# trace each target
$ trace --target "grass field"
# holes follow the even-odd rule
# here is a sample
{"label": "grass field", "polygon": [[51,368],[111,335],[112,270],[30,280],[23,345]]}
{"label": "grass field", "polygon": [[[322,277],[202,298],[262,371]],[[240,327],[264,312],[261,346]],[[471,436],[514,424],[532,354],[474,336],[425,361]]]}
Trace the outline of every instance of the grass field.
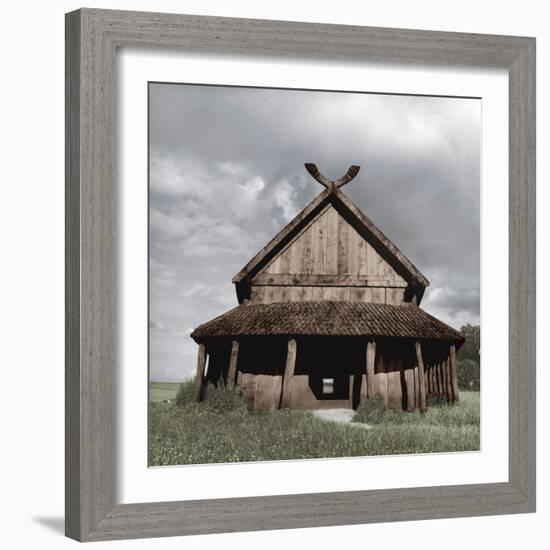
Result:
{"label": "grass field", "polygon": [[149,385],[149,400],[152,402],[156,402],[175,399],[180,383],[164,382],[151,382]]}
{"label": "grass field", "polygon": [[280,410],[271,412],[249,412],[239,398],[208,399],[198,404],[188,401],[181,407],[174,402],[163,402],[164,399],[174,399],[178,384],[153,383],[151,388],[149,465],[168,465],[293,459],[343,457],[437,452],[479,451],[480,440],[479,419],[479,392],[461,392],[461,402],[453,406],[442,405],[432,406],[423,416],[418,412],[402,413],[386,410],[380,423],[365,428],[362,424],[338,424],[317,418],[307,411]]}

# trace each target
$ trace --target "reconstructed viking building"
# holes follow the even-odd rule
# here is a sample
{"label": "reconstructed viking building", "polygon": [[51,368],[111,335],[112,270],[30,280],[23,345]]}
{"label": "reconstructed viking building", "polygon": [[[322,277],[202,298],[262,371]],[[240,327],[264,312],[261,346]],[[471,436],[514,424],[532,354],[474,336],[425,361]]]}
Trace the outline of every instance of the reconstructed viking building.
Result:
{"label": "reconstructed viking building", "polygon": [[333,182],[323,176],[314,164],[306,164],[307,171],[326,188],[309,204],[234,276],[238,306],[196,328],[190,336],[199,344],[195,397],[202,400],[206,382],[238,387],[254,409],[272,409],[283,407],[302,409],[335,408],[356,408],[365,397],[380,394],[389,407],[399,410],[426,409],[426,396],[431,394],[452,403],[459,399],[455,351],[465,342],[461,334],[421,309],[420,305],[428,280],[340,189],[358,173],[360,167],[352,166],[346,175]]}

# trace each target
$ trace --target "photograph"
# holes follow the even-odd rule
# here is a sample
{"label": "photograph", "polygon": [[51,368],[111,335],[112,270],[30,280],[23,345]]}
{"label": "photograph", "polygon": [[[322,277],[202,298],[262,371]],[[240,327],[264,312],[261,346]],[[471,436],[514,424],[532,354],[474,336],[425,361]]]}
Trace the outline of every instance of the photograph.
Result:
{"label": "photograph", "polygon": [[148,463],[150,467],[182,465],[480,451],[480,225],[481,99],[348,91],[209,85],[200,83],[148,82],[148,356],[149,366]]}

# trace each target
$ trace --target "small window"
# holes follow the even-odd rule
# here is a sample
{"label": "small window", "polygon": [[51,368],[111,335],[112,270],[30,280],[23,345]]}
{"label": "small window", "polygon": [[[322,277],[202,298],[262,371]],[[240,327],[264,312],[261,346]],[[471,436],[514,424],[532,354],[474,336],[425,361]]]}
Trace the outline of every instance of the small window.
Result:
{"label": "small window", "polygon": [[324,395],[330,395],[334,393],[334,379],[332,378],[323,378],[322,383],[323,381],[322,387],[322,391]]}

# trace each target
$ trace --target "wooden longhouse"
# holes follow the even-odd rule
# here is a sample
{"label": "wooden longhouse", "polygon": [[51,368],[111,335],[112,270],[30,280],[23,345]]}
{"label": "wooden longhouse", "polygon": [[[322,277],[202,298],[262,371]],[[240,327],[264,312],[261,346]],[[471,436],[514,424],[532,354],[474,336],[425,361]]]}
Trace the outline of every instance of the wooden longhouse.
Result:
{"label": "wooden longhouse", "polygon": [[195,396],[200,401],[206,382],[238,387],[254,409],[272,409],[283,407],[302,409],[333,408],[355,408],[367,397],[380,394],[389,407],[399,410],[426,409],[426,396],[431,395],[451,403],[459,399],[457,379],[456,352],[465,340],[461,334],[421,309],[420,305],[428,280],[340,189],[358,173],[359,167],[353,166],[343,178],[332,181],[321,175],[314,164],[306,164],[307,171],[326,188],[285,227],[233,278],[239,305],[195,329],[190,336],[199,344]]}

